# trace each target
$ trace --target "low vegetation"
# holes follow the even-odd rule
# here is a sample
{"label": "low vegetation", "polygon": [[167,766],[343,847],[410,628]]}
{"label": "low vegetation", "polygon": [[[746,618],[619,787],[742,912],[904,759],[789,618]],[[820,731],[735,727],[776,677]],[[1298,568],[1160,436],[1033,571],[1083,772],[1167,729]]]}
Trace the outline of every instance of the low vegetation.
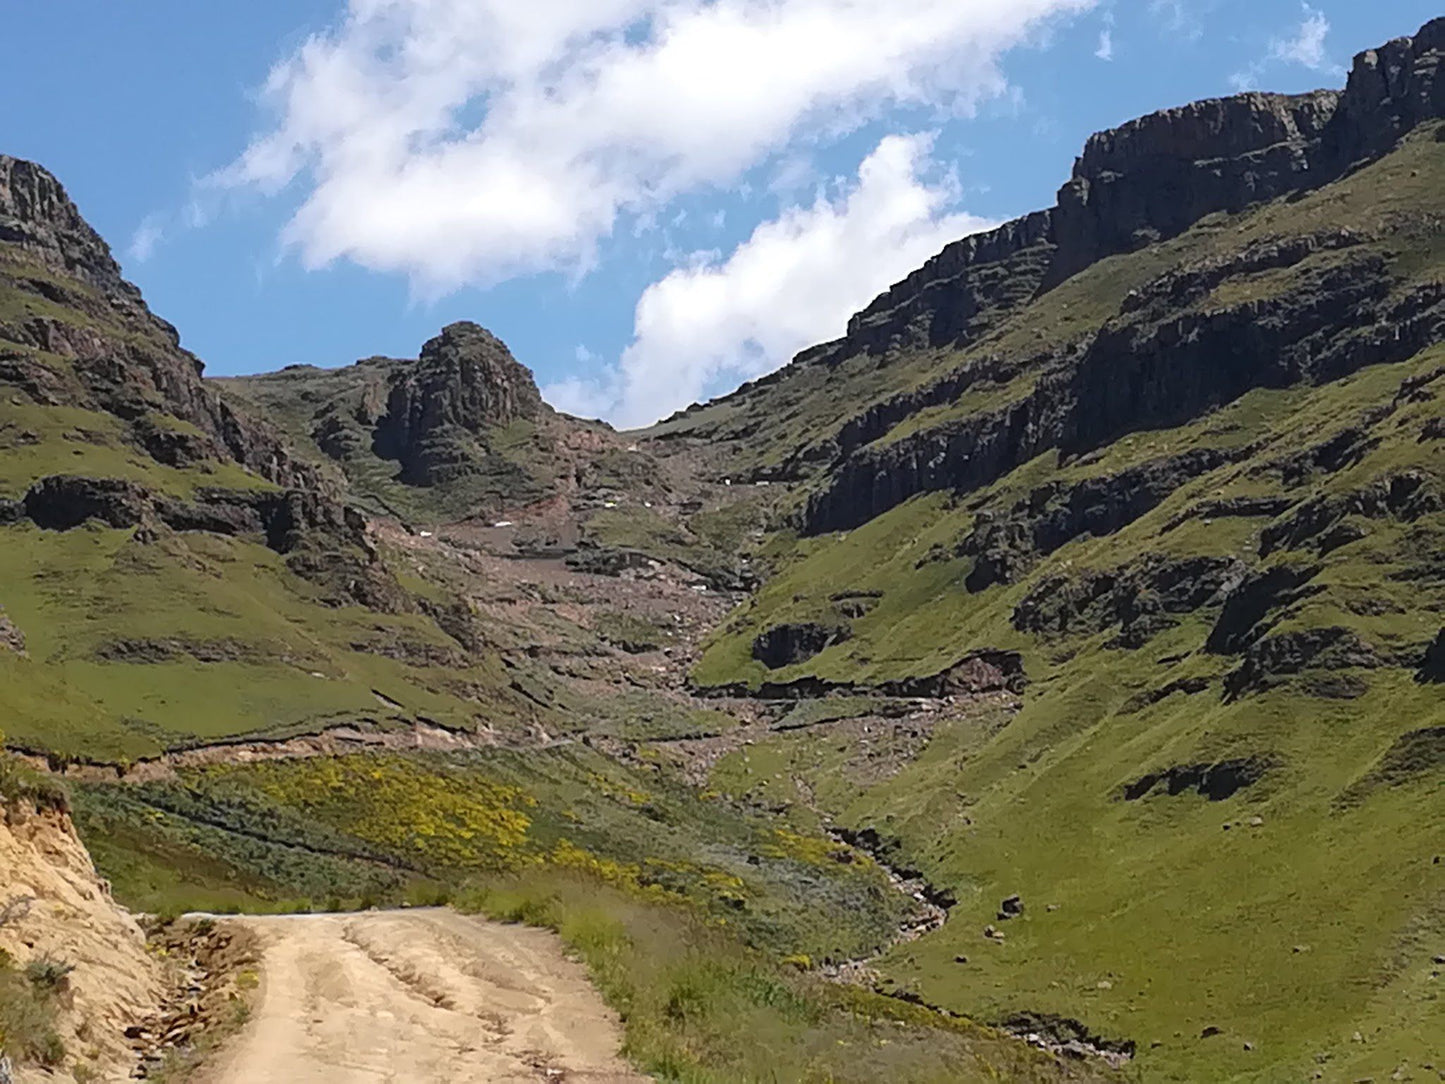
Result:
{"label": "low vegetation", "polygon": [[586,963],[601,993],[625,1020],[627,1057],[659,1080],[689,1084],[869,1083],[886,1080],[917,1082],[1107,1080],[1116,1078],[1103,1065],[1066,1064],[991,1030],[894,999],[824,982],[797,972],[796,966],[747,947],[725,926],[689,908],[666,904],[584,873],[541,871],[516,876],[463,895],[458,904],[501,920],[551,927]]}

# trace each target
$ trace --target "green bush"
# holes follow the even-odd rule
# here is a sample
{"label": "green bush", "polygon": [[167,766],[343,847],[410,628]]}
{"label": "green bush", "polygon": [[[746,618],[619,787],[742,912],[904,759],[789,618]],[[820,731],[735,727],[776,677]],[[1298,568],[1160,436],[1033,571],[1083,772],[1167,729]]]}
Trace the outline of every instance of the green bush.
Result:
{"label": "green bush", "polygon": [[75,965],[47,956],[30,961],[25,970],[25,976],[36,990],[46,996],[64,990],[69,975],[75,970]]}
{"label": "green bush", "polygon": [[54,1027],[55,1005],[48,992],[42,992],[26,975],[19,972],[7,961],[0,964],[0,1048],[20,1063],[54,1068],[65,1059],[66,1050]]}

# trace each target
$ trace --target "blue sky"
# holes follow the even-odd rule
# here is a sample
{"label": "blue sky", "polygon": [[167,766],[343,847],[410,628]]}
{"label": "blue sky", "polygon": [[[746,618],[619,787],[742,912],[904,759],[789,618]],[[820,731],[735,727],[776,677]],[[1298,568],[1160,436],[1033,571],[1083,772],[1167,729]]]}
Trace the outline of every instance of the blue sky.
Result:
{"label": "blue sky", "polygon": [[187,0],[16,0],[7,13],[8,108],[0,117],[0,151],[39,161],[58,175],[152,303],[215,374],[251,373],[302,362],[334,367],[374,353],[408,357],[445,322],[473,318],[505,338],[557,406],[627,424],[641,424],[783,364],[799,348],[840,334],[848,315],[952,238],[1049,204],[1088,134],[1158,108],[1253,87],[1287,92],[1341,84],[1353,53],[1415,29],[1439,11],[1430,0],[1133,0],[530,0],[252,0],[246,4]]}

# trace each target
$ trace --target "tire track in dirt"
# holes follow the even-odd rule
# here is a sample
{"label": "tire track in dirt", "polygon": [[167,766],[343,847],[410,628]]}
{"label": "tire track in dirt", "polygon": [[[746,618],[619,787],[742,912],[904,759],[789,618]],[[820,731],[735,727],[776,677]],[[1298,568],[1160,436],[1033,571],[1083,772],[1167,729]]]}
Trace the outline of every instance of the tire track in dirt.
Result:
{"label": "tire track in dirt", "polygon": [[418,909],[404,911],[227,919],[254,931],[262,941],[262,988],[251,1020],[200,1079],[207,1084],[250,1084],[258,1080],[327,1084],[439,1084],[459,1081],[639,1084],[646,1080],[620,1059],[621,1027],[588,980],[582,965],[566,958],[556,937],[546,931],[500,924],[444,910]]}

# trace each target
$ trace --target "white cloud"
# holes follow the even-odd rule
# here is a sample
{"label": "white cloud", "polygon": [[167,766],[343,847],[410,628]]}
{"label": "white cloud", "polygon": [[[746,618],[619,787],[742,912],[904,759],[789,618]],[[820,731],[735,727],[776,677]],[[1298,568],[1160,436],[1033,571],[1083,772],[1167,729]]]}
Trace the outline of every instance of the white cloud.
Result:
{"label": "white cloud", "polygon": [[1296,64],[1314,71],[1342,74],[1343,69],[1329,61],[1325,45],[1331,26],[1326,16],[1306,3],[1302,3],[1303,20],[1290,37],[1273,39],[1264,58],[1231,75],[1229,80],[1233,89],[1240,92],[1256,89],[1265,70],[1272,64]]}
{"label": "white cloud", "polygon": [[160,215],[152,214],[143,219],[133,234],[126,253],[139,265],[147,262],[165,237],[164,218]]}
{"label": "white cloud", "polygon": [[650,285],[636,306],[634,339],[616,367],[599,380],[570,379],[543,389],[549,400],[565,411],[590,416],[604,416],[625,427],[645,424],[703,397],[715,386],[753,378],[777,368],[804,347],[842,334],[848,317],[949,242],[993,224],[952,209],[959,191],[951,174],[931,181],[930,136],[889,136],[861,164],[855,184],[833,197],[821,192],[811,205],[793,207],[758,228],[725,259],[710,254]]}
{"label": "white cloud", "polygon": [[622,215],[648,215],[680,193],[706,185],[735,183],[742,172],[803,141],[833,138],[894,106],[920,106],[961,115],[1007,88],[997,63],[1003,52],[1029,39],[1049,17],[1088,10],[1094,0],[714,0],[350,0],[343,20],[329,32],[313,37],[273,70],[264,90],[278,121],[212,182],[276,193],[291,187],[300,205],[283,236],[312,268],[345,258],[372,269],[405,272],[427,293],[543,269],[584,270]]}
{"label": "white cloud", "polygon": [[1098,46],[1094,55],[1102,61],[1112,61],[1114,57],[1114,44],[1111,30],[1106,28],[1100,32]]}
{"label": "white cloud", "polygon": [[1288,39],[1278,39],[1271,43],[1270,57],[1274,60],[1302,65],[1313,70],[1323,70],[1329,67],[1324,43],[1330,29],[1330,23],[1323,13],[1306,4],[1302,4],[1304,18],[1295,34]]}

